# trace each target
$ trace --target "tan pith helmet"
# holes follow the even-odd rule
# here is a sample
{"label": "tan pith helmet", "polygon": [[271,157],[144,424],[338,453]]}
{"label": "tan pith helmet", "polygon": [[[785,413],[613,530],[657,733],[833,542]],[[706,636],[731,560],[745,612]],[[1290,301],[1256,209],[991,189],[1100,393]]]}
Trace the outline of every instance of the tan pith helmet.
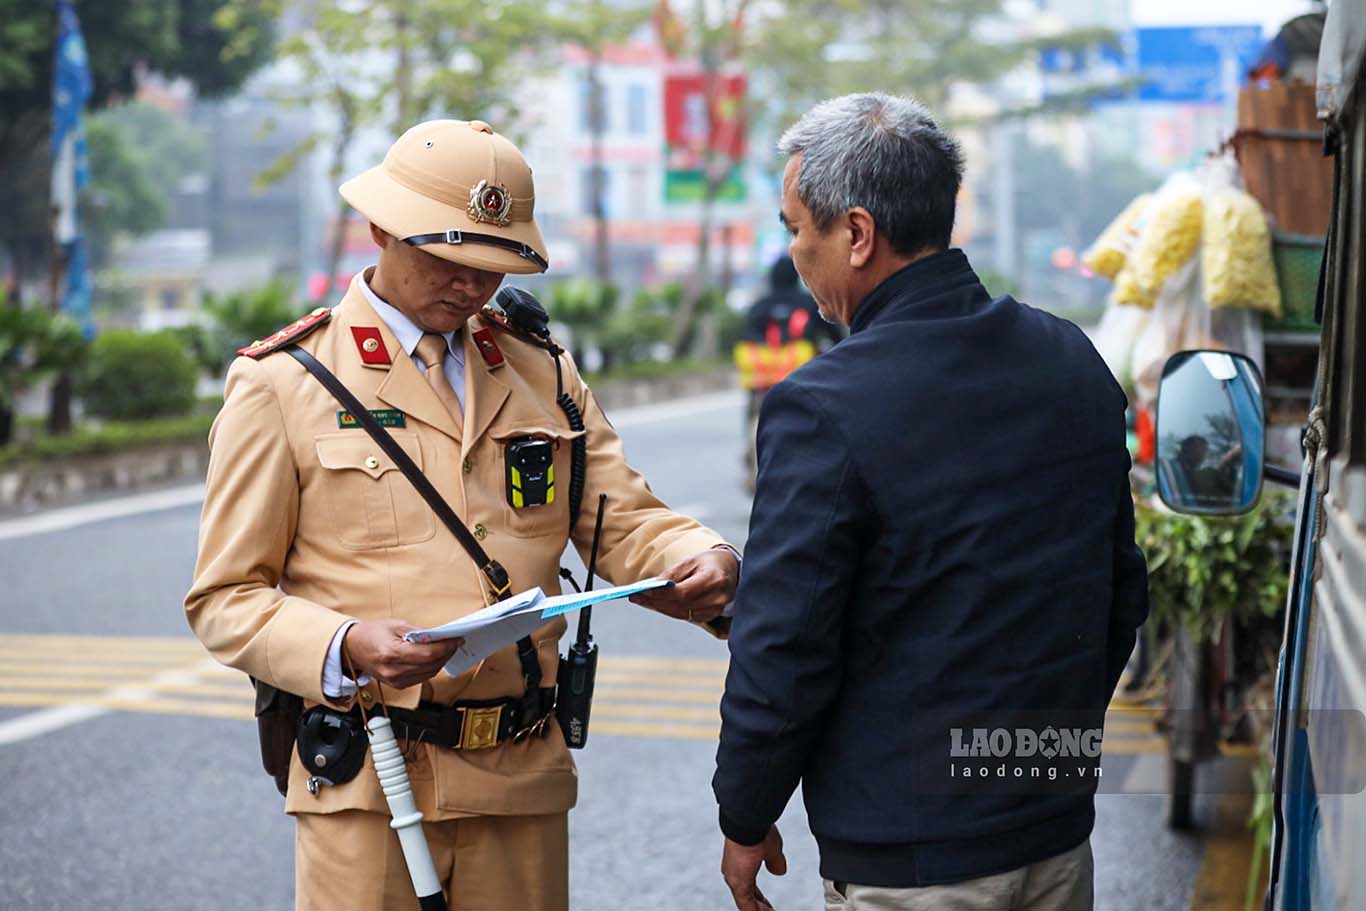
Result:
{"label": "tan pith helmet", "polygon": [[490,271],[519,274],[543,272],[548,266],[547,248],[534,218],[534,189],[531,169],[517,148],[483,121],[432,120],[412,127],[394,142],[380,164],[341,184],[340,193],[353,207],[386,232],[443,259]]}

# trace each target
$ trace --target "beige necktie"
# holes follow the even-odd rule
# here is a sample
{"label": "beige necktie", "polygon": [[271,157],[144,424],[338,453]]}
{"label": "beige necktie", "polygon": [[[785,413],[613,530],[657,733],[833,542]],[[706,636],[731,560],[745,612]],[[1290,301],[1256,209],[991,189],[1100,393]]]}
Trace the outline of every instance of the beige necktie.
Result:
{"label": "beige necktie", "polygon": [[425,369],[425,379],[453,417],[458,427],[463,425],[463,406],[449,382],[444,370],[444,359],[448,350],[446,339],[440,335],[429,333],[423,335],[415,350]]}

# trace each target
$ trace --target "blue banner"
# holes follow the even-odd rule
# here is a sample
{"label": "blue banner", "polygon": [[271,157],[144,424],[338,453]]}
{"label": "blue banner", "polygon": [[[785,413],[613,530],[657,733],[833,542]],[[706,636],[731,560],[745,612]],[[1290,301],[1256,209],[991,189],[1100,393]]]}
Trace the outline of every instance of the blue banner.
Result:
{"label": "blue banner", "polygon": [[1248,70],[1255,61],[1264,43],[1261,27],[1257,25],[1224,25],[1218,26],[1164,27],[1141,28],[1137,30],[1137,68],[1142,84],[1138,90],[1138,101],[1173,103],[1220,103],[1232,101]]}
{"label": "blue banner", "polygon": [[60,245],[66,261],[66,279],[61,309],[80,321],[90,335],[90,285],[78,214],[79,194],[89,181],[86,145],[82,124],[83,110],[93,92],[87,52],[78,19],[70,0],[56,0],[58,30],[54,52],[51,198],[55,213],[53,229],[55,243]]}

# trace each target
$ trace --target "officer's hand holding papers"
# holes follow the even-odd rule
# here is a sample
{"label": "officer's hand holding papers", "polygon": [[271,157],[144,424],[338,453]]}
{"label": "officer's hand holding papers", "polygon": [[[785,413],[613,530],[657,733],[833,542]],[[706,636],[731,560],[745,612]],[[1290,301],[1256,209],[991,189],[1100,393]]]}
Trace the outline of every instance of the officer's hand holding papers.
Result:
{"label": "officer's hand holding papers", "polygon": [[453,639],[463,639],[445,666],[445,672],[456,677],[499,650],[530,634],[551,618],[567,612],[607,601],[630,597],[640,593],[673,586],[675,582],[661,578],[652,578],[631,584],[586,592],[547,596],[538,588],[529,589],[468,615],[434,628],[408,631],[404,638],[410,642],[427,643]]}

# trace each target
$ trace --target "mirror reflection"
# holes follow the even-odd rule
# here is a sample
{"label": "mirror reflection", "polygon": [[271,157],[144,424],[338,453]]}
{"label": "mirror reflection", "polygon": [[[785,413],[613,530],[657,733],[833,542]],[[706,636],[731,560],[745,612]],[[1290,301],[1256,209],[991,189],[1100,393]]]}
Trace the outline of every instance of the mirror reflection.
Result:
{"label": "mirror reflection", "polygon": [[1245,356],[1217,351],[1180,352],[1168,360],[1162,376],[1157,409],[1157,488],[1163,502],[1180,512],[1229,515],[1247,511],[1255,504],[1261,489],[1264,428],[1261,378],[1255,364]]}

